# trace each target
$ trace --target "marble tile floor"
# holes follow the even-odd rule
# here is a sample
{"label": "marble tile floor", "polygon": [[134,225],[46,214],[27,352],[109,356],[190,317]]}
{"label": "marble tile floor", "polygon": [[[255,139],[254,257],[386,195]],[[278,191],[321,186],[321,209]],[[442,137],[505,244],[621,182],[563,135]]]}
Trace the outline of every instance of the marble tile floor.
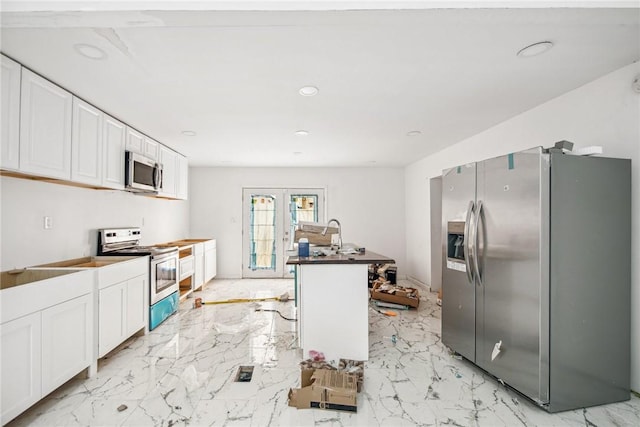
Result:
{"label": "marble tile floor", "polygon": [[[286,317],[295,317],[293,301],[207,305],[195,310],[192,297],[182,302],[178,313],[147,335],[132,338],[100,362],[97,375],[89,379],[73,379],[13,421],[10,426],[324,426],[412,426],[416,425],[497,426],[640,426],[640,399],[634,396],[626,402],[554,414],[546,413],[465,361],[454,358],[440,342],[440,309],[435,302],[435,295],[424,291],[419,310],[399,311],[397,317],[387,317],[370,309],[370,358],[365,367],[364,389],[358,396],[357,414],[315,409],[298,410],[287,405],[288,389],[299,386],[299,363],[303,356],[296,346],[295,323],[283,319],[275,312],[259,311],[255,308],[278,309]],[[293,280],[247,279],[241,280],[215,280],[194,295],[210,301],[234,298],[260,298],[278,296],[287,291],[293,296]],[[234,382],[237,369],[243,365],[254,365],[254,376],[250,383]],[[398,339],[394,344],[390,337],[395,334]]]}

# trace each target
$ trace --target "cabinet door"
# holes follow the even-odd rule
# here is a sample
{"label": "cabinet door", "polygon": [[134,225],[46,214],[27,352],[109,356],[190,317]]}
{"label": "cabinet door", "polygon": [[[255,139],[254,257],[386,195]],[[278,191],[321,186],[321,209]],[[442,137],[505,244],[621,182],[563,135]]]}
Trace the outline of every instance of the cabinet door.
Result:
{"label": "cabinet door", "polygon": [[1,377],[1,422],[3,426],[41,398],[42,394],[41,385],[41,313],[37,312],[0,325]]}
{"label": "cabinet door", "polygon": [[42,311],[42,391],[44,396],[58,387],[87,367],[92,364],[93,312],[92,296],[88,294],[54,306]]}
{"label": "cabinet door", "polygon": [[162,188],[159,194],[161,196],[175,198],[176,196],[176,176],[177,154],[172,150],[164,146],[160,146],[160,157],[159,162],[162,166]]}
{"label": "cabinet door", "polygon": [[195,255],[195,266],[193,278],[193,289],[196,289],[202,286],[204,282],[204,254],[200,253]]}
{"label": "cabinet door", "polygon": [[22,72],[21,97],[20,143],[20,170],[27,173],[68,180],[71,178],[71,134],[72,112],[72,94],[24,68]]}
{"label": "cabinet door", "polygon": [[126,134],[126,150],[134,152],[141,154],[144,154],[144,135],[129,127],[127,127]]}
{"label": "cabinet door", "polygon": [[102,147],[103,139],[103,113],[98,109],[73,96],[72,144],[72,158],[71,179],[76,182],[94,185],[102,185],[102,160],[103,151]]}
{"label": "cabinet door", "polygon": [[144,141],[143,150],[144,148],[143,154],[147,157],[154,160],[158,160],[160,144],[156,141],[148,137],[145,137]]}
{"label": "cabinet door", "polygon": [[216,248],[207,250],[204,254],[205,272],[205,284],[209,281],[214,278],[217,272],[216,257]]}
{"label": "cabinet door", "polygon": [[99,290],[99,313],[98,317],[99,325],[99,340],[98,357],[102,357],[122,342],[126,337],[127,328],[126,323],[126,307],[127,289],[126,282],[122,282],[103,289]]}
{"label": "cabinet door", "polygon": [[177,159],[177,193],[176,195],[178,199],[187,200],[188,198],[188,177],[189,173],[188,166],[188,159],[184,156],[178,154]]}
{"label": "cabinet door", "polygon": [[1,60],[1,77],[2,83],[0,97],[1,95],[1,138],[0,167],[3,169],[18,170],[19,166],[19,156],[20,96],[21,66],[16,62],[2,55]]}
{"label": "cabinet door", "polygon": [[124,166],[126,131],[126,126],[117,120],[105,114],[103,124],[103,168],[102,185],[106,187],[120,190],[124,189]]}
{"label": "cabinet door", "polygon": [[131,279],[127,281],[127,309],[126,313],[127,331],[126,336],[128,337],[146,326],[146,315],[148,305],[145,298],[147,291],[148,293],[147,276],[146,274]]}

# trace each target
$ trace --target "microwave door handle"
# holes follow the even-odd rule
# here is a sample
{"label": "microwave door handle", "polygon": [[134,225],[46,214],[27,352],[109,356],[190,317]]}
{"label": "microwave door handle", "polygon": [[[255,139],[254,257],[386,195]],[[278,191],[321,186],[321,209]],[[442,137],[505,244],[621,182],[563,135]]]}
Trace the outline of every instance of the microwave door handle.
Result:
{"label": "microwave door handle", "polygon": [[471,241],[470,234],[470,226],[471,216],[474,210],[474,202],[470,201],[468,206],[464,229],[464,240],[463,249],[465,262],[466,272],[469,282],[469,283],[473,284],[473,279],[472,266],[470,260],[470,256],[471,252],[469,246]]}
{"label": "microwave door handle", "polygon": [[[479,235],[479,224],[484,211],[483,201],[479,201],[477,207],[474,224],[473,231],[473,236],[474,254],[473,258],[474,268],[478,282],[478,285],[481,286],[483,281],[482,278],[482,272],[480,268],[480,264],[479,260],[480,256]],[[484,219],[482,219],[483,223],[483,247],[486,239],[484,232],[485,229],[484,224]],[[484,252],[483,255],[484,258]]]}
{"label": "microwave door handle", "polygon": [[162,174],[162,170],[159,164],[156,164],[154,168],[154,186],[157,190],[162,188],[162,178],[163,178]]}

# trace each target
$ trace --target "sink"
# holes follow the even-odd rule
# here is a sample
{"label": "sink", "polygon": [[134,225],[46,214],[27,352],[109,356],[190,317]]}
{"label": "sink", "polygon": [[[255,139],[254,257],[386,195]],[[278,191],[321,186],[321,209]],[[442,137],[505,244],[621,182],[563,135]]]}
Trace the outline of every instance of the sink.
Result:
{"label": "sink", "polygon": [[59,269],[54,270],[42,269],[35,270],[21,269],[8,271],[0,273],[0,289],[4,289],[35,282],[49,279],[60,276],[74,273],[81,270],[67,269],[63,270]]}

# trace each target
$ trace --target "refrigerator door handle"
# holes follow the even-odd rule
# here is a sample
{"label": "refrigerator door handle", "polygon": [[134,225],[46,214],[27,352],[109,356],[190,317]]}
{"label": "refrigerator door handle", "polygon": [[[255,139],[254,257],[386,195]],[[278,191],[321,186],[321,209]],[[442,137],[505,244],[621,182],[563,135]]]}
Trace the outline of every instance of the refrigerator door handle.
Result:
{"label": "refrigerator door handle", "polygon": [[[478,280],[478,284],[480,287],[483,283],[482,277],[482,273],[479,262],[480,256],[479,241],[478,237],[479,233],[479,225],[481,217],[484,209],[482,201],[478,201],[477,207],[475,215],[473,231],[473,248],[474,246],[473,255],[474,253],[473,260],[474,269]],[[485,236],[483,236],[483,241],[485,240]]]}
{"label": "refrigerator door handle", "polygon": [[474,210],[474,201],[470,201],[468,206],[464,229],[464,247],[463,247],[466,271],[469,283],[473,284],[473,277],[472,266],[470,260],[470,245],[471,241],[470,230],[471,215],[473,214]]}

